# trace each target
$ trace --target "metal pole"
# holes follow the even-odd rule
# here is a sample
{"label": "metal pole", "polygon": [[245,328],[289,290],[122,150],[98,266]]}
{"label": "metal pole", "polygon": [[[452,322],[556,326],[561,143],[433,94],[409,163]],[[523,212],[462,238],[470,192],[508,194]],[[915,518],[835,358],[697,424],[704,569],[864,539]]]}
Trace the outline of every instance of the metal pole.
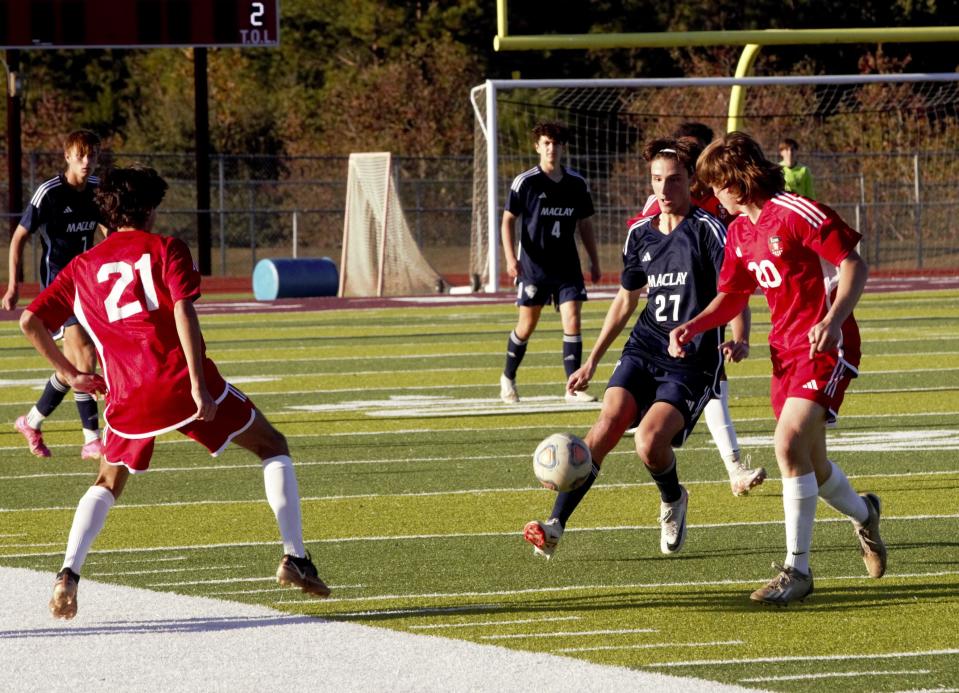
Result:
{"label": "metal pole", "polygon": [[219,218],[219,235],[221,263],[221,276],[226,276],[227,272],[226,268],[227,258],[225,234],[225,181],[224,158],[221,153],[218,157],[218,196]]}
{"label": "metal pole", "polygon": [[193,50],[194,62],[195,99],[196,198],[197,208],[197,246],[199,270],[202,275],[208,276],[212,273],[211,250],[210,183],[210,154],[207,55],[207,48],[196,46]]}
{"label": "metal pole", "polygon": [[295,209],[292,214],[292,256],[295,260],[298,256],[298,213]]}
{"label": "metal pole", "polygon": [[917,268],[921,269],[923,266],[923,244],[921,224],[921,194],[920,179],[919,154],[915,153],[913,157],[914,169],[914,198],[915,206],[914,221],[916,241]]}
{"label": "metal pole", "polygon": [[498,202],[497,172],[498,150],[498,143],[496,87],[488,80],[486,84],[487,156],[487,212],[488,234],[488,266],[489,276],[486,290],[490,293],[496,292],[499,287],[498,282],[499,276],[498,258],[500,245],[497,220]]}
{"label": "metal pole", "polygon": [[21,112],[21,100],[19,84],[19,51],[15,49],[6,50],[7,90],[7,118],[6,139],[8,179],[8,196],[9,234],[13,234],[19,221],[19,214],[22,210],[23,188],[22,171]]}

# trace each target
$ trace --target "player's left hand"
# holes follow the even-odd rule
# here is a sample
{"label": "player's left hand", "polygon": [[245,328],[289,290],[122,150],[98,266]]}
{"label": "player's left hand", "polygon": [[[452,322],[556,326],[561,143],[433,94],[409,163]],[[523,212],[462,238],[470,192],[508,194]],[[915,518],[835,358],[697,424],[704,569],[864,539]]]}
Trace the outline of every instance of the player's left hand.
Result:
{"label": "player's left hand", "polygon": [[833,325],[829,320],[823,320],[812,327],[808,334],[808,340],[810,344],[810,349],[809,358],[813,359],[818,351],[820,353],[828,351],[837,347],[841,338],[841,325]]}
{"label": "player's left hand", "polygon": [[203,389],[193,389],[192,394],[193,398],[197,406],[196,420],[205,421],[212,421],[215,417],[217,409],[217,404],[204,387]]}
{"label": "player's left hand", "polygon": [[727,364],[731,362],[737,363],[748,357],[750,348],[748,341],[742,341],[728,340],[720,345],[720,349]]}

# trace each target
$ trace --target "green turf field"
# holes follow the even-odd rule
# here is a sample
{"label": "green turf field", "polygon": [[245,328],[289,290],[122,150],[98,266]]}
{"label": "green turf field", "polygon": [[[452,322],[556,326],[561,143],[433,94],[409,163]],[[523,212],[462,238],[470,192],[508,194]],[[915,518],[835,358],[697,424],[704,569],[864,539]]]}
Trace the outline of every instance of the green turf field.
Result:
{"label": "green turf field", "polygon": [[[160,438],[151,472],[131,480],[84,567],[83,578],[268,605],[287,611],[669,673],[782,691],[959,689],[959,291],[865,295],[857,312],[865,342],[861,376],[847,394],[840,427],[830,434],[830,449],[859,491],[874,491],[883,498],[883,535],[889,546],[889,572],[881,581],[867,579],[850,524],[821,503],[812,553],[816,591],[804,604],[778,610],[751,605],[748,593],[773,576],[770,564],[783,558],[782,504],[771,442],[773,423],[767,398],[768,354],[763,345],[769,312],[754,299],[753,355],[730,369],[731,406],[742,446],[772,477],[746,499],[731,496],[723,467],[702,424],[678,455],[681,479],[690,491],[689,536],[680,555],[659,554],[657,494],[627,438],[608,458],[600,478],[572,520],[553,561],[535,560],[519,532],[528,520],[547,517],[554,495],[536,486],[529,456],[540,439],[557,430],[585,434],[599,408],[564,404],[559,316],[545,313],[519,374],[520,406],[499,403],[498,378],[516,309],[505,304],[202,316],[208,350],[226,376],[248,394],[289,439],[298,470],[307,543],[335,595],[323,603],[277,587],[272,577],[281,552],[256,459],[236,448],[214,461],[201,447],[174,434]],[[0,489],[0,565],[57,571],[76,502],[92,481],[94,466],[79,459],[80,438],[73,403],[68,400],[45,425],[54,458],[39,462],[29,455],[11,422],[34,402],[49,370],[10,322],[0,323]],[[608,300],[587,303],[583,331],[587,351],[598,332]],[[616,360],[617,343],[596,375],[597,395]]]}

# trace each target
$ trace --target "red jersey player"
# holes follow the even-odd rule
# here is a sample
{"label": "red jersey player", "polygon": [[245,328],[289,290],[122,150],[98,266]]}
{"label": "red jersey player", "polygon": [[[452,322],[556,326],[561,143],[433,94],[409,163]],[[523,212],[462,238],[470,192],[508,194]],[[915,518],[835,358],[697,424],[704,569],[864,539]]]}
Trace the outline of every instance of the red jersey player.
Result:
{"label": "red jersey player", "polygon": [[[720,377],[719,394],[708,402],[703,412],[703,417],[726,468],[732,493],[737,496],[745,496],[750,489],[762,484],[767,475],[763,467],[751,468],[749,464],[742,461],[737,437],[729,408],[729,386],[724,369]],[[742,320],[731,324],[732,339],[723,345],[725,360],[738,362],[749,355],[748,335],[750,328],[751,314],[747,306],[742,315]],[[727,226],[731,218],[710,189],[694,176],[690,180],[691,201],[694,206],[705,210]],[[713,132],[707,125],[697,122],[682,122],[671,136],[678,140],[689,140],[695,142],[697,155],[713,140]],[[631,229],[642,220],[658,216],[661,211],[659,198],[654,194],[648,198],[642,211],[627,222],[627,229]]]}
{"label": "red jersey player", "polygon": [[[19,323],[32,344],[54,365],[61,380],[80,392],[106,392],[104,443],[97,480],[78,503],[62,569],[57,575],[49,608],[55,617],[69,619],[76,615],[79,574],[88,551],[131,474],[148,470],[156,435],[176,429],[218,454],[232,441],[261,458],[267,499],[276,516],[286,552],[276,573],[280,583],[299,586],[303,591],[323,598],[330,595],[304,547],[297,482],[286,441],[244,394],[225,381],[207,356],[193,302],[200,296],[200,278],[186,245],[178,239],[150,233],[168,184],[151,168],[113,169],[97,189],[96,200],[110,233],[105,241],[75,258],[24,312]],[[56,347],[48,331],[54,329],[74,314],[96,345],[103,376],[79,372]]]}
{"label": "red jersey player", "polygon": [[869,576],[882,577],[886,566],[886,549],[879,535],[880,503],[876,494],[857,495],[840,468],[826,457],[825,427],[836,419],[847,385],[857,375],[860,356],[860,337],[852,312],[865,286],[868,269],[855,249],[860,237],[830,207],[784,191],[782,168],[766,159],[759,145],[746,134],[734,132],[708,146],[697,164],[697,176],[712,189],[725,208],[740,216],[730,224],[717,297],[698,315],[671,331],[670,354],[682,357],[685,346],[697,333],[723,323],[740,311],[758,286],[770,306],[772,327],[768,338],[772,362],[771,399],[776,419],[775,448],[782,479],[788,556],[775,579],[751,594],[753,601],[782,605],[805,598],[814,589],[809,559],[817,497],[852,519]]}

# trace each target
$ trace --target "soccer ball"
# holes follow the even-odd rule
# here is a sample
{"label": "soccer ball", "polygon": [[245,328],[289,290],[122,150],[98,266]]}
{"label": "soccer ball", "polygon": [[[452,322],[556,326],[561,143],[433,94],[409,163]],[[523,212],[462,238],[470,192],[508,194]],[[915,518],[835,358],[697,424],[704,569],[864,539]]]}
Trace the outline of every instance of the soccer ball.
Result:
{"label": "soccer ball", "polygon": [[566,492],[574,490],[585,482],[592,468],[591,452],[585,442],[576,436],[568,433],[557,433],[549,436],[538,445],[533,455],[533,467],[535,476],[544,487],[560,492]]}

